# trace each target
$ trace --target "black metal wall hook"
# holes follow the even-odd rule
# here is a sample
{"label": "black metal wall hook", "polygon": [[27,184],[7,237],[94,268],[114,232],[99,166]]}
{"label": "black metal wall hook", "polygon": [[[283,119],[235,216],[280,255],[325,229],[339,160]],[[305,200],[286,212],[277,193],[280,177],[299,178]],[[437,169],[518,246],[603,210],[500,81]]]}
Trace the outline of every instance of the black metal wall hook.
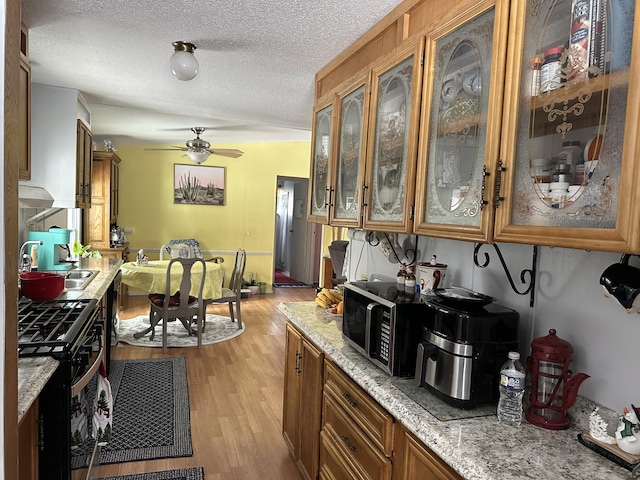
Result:
{"label": "black metal wall hook", "polygon": [[[516,286],[502,254],[499,248],[496,244],[490,244],[495,250],[507,277],[509,283],[514,292],[520,295],[530,294],[530,307],[534,306],[535,285],[536,271],[538,250],[538,246],[534,245],[533,247],[532,262],[532,269],[525,269],[520,272],[520,280],[526,287],[528,279],[529,283],[525,291],[520,291]],[[484,251],[484,263],[480,264],[478,260],[478,254],[481,247],[486,244],[479,243],[474,246],[474,264],[480,268],[486,268],[490,262],[490,258],[488,253]]]}

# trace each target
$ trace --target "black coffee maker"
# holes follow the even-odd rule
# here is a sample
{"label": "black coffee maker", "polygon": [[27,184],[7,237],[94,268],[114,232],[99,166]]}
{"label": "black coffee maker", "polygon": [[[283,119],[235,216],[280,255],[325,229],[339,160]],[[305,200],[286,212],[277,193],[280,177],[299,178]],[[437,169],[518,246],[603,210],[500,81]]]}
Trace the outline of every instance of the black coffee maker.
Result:
{"label": "black coffee maker", "polygon": [[508,351],[518,351],[518,336],[519,314],[515,311],[494,303],[483,305],[472,303],[450,301],[434,296],[425,298],[428,312],[422,331],[422,338],[417,351],[415,382],[418,386],[426,388],[447,403],[458,408],[469,409],[484,403],[497,403],[499,395],[499,369],[508,357]]}

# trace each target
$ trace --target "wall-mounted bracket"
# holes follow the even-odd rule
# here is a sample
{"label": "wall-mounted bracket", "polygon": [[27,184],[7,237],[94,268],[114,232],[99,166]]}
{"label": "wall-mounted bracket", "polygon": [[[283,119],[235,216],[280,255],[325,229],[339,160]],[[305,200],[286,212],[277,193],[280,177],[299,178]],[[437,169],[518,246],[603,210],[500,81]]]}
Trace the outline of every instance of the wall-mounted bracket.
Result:
{"label": "wall-mounted bracket", "polygon": [[[530,295],[530,307],[534,306],[535,284],[538,250],[538,246],[533,245],[532,262],[532,268],[522,270],[520,274],[520,279],[522,284],[527,287],[525,291],[520,291],[516,286],[502,254],[499,248],[496,244],[490,244],[495,250],[512,289],[516,293],[520,295]],[[479,243],[474,246],[474,264],[480,268],[486,268],[490,262],[490,258],[488,253],[484,251],[484,263],[480,264],[478,260],[479,249],[485,244]]]}

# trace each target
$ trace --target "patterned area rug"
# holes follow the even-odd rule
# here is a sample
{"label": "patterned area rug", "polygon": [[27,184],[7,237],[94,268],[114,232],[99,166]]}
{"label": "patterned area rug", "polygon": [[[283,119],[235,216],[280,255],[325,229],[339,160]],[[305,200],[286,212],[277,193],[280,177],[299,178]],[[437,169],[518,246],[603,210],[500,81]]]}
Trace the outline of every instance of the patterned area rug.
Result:
{"label": "patterned area rug", "polygon": [[[125,360],[112,360],[108,378],[111,384],[113,399],[113,424],[111,441],[101,449],[100,463],[106,464],[145,460],[193,456],[191,436],[189,399],[185,357],[175,357],[163,359]],[[76,468],[87,463],[87,456],[73,454],[71,467]]]}
{"label": "patterned area rug", "polygon": [[204,480],[204,471],[202,467],[198,467],[194,468],[191,468],[159,472],[128,475],[122,476],[101,478],[100,480]]}
{"label": "patterned area rug", "polygon": [[[133,338],[133,334],[149,327],[149,317],[144,315],[130,319],[118,321],[118,341],[132,345],[150,347],[162,347],[162,325],[157,326],[153,342],[150,338],[150,333],[138,339]],[[238,325],[228,317],[211,314],[207,314],[205,329],[203,333],[203,345],[216,343],[231,339],[241,334],[244,330],[244,322],[242,329],[238,329]],[[194,334],[190,336],[180,321],[168,322],[167,331],[167,347],[197,347],[197,338]]]}

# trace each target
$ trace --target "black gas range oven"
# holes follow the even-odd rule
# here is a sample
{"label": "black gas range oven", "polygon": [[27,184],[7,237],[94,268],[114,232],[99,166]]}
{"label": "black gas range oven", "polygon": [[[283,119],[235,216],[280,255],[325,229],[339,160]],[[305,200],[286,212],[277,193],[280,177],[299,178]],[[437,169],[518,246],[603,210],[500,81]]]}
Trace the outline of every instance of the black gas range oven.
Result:
{"label": "black gas range oven", "polygon": [[[20,357],[51,356],[61,363],[39,396],[40,424],[40,478],[50,480],[70,480],[72,476],[71,401],[96,375],[102,362],[106,361],[105,342],[108,334],[100,306],[96,299],[70,300],[56,300],[48,302],[35,302],[22,298],[18,306],[18,351]],[[89,478],[90,467],[99,456],[98,446],[93,446],[89,463],[81,469],[84,473],[74,470],[73,478]]]}

